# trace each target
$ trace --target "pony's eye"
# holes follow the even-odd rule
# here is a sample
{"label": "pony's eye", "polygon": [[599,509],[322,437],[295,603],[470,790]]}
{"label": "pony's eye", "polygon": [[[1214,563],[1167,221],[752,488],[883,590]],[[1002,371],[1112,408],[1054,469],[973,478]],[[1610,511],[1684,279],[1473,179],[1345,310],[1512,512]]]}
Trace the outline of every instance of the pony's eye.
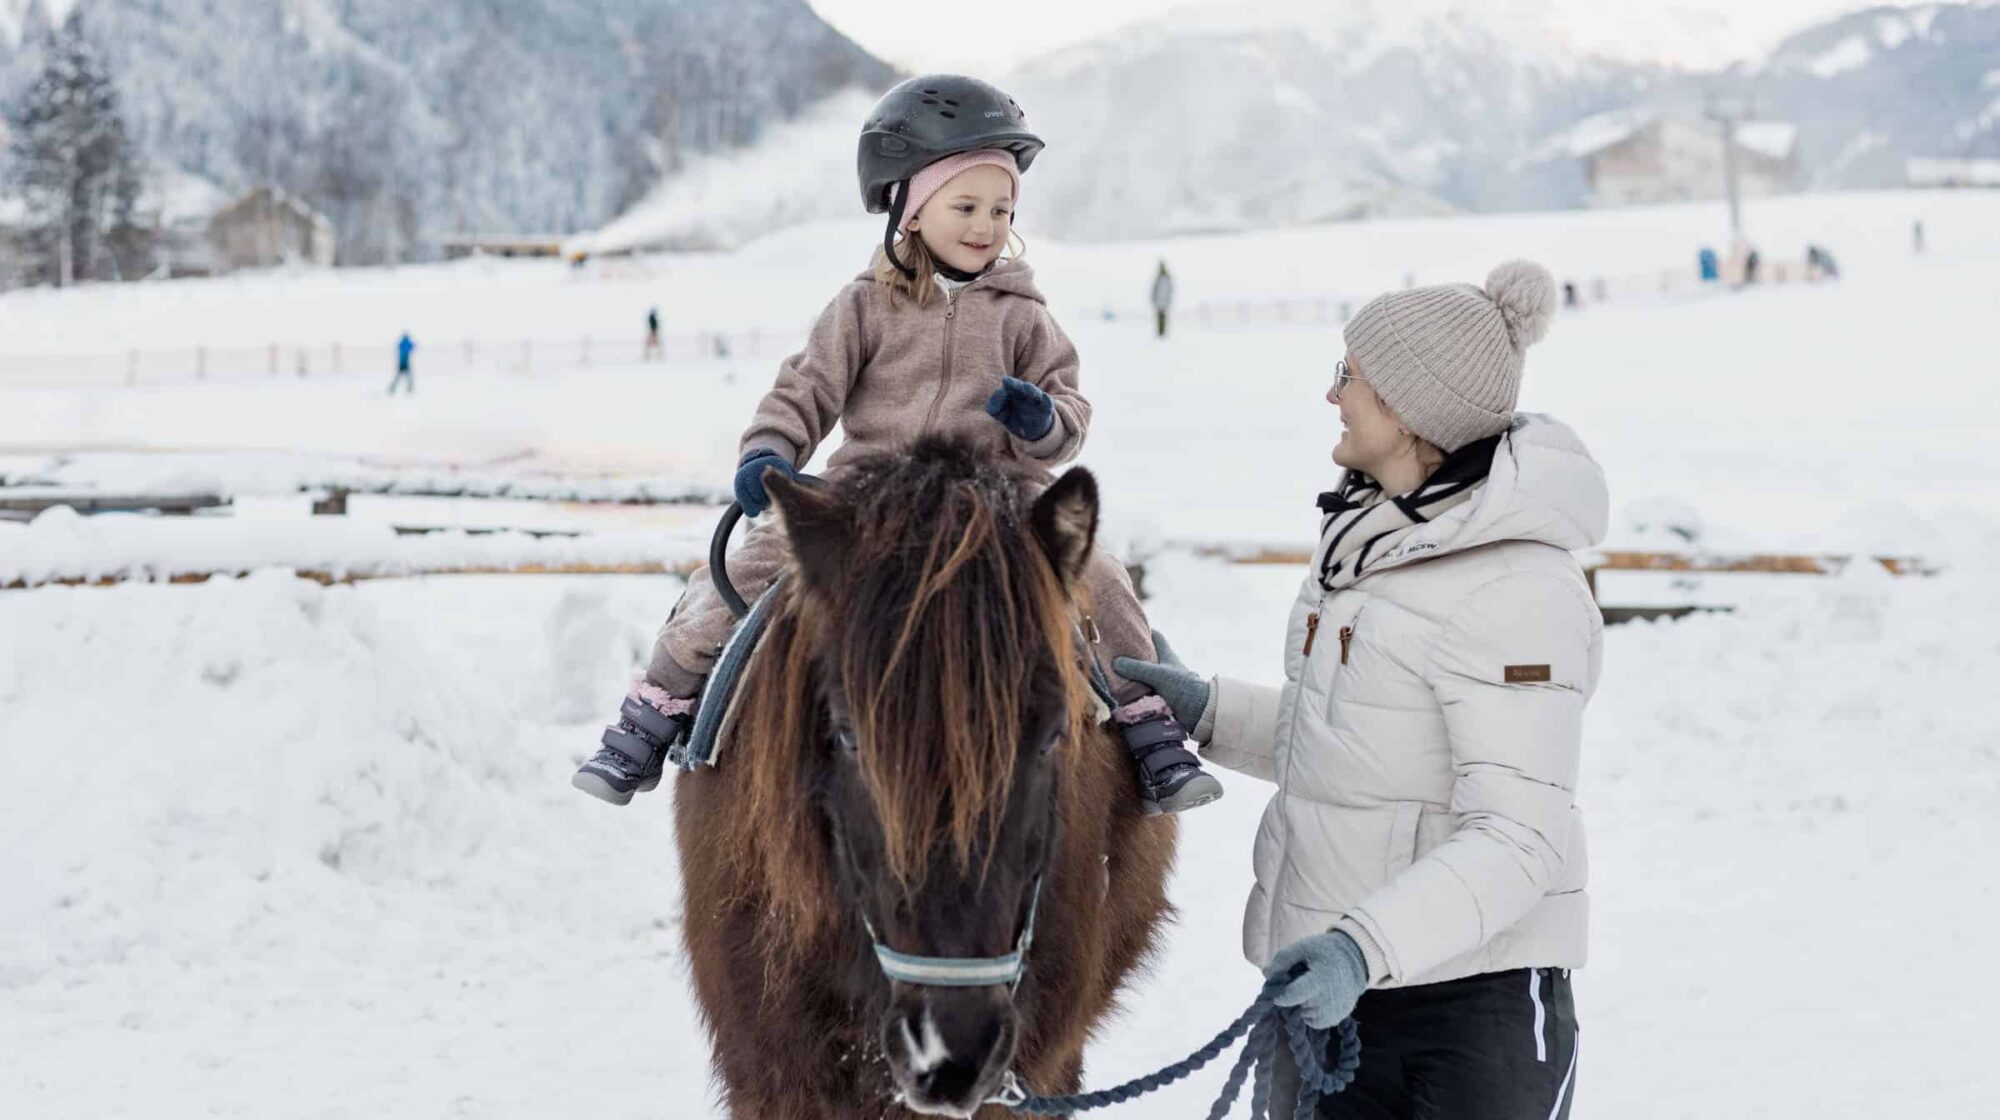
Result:
{"label": "pony's eye", "polygon": [[1067,737],[1065,731],[1057,730],[1046,737],[1040,749],[1040,754],[1047,755],[1053,752]]}
{"label": "pony's eye", "polygon": [[852,728],[848,727],[843,727],[836,730],[834,736],[836,744],[843,751],[854,754],[858,749],[858,740]]}

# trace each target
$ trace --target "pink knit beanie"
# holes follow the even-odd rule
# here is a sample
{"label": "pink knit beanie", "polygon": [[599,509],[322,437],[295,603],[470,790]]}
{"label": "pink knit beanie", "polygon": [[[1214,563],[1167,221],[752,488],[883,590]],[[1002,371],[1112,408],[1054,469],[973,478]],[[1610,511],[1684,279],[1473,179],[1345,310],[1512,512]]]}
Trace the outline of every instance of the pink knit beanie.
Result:
{"label": "pink knit beanie", "polygon": [[922,207],[953,178],[971,168],[984,165],[1002,167],[1013,181],[1013,199],[1018,204],[1021,191],[1021,181],[1014,154],[998,149],[983,149],[954,154],[923,167],[906,183],[907,197],[899,230],[906,232]]}

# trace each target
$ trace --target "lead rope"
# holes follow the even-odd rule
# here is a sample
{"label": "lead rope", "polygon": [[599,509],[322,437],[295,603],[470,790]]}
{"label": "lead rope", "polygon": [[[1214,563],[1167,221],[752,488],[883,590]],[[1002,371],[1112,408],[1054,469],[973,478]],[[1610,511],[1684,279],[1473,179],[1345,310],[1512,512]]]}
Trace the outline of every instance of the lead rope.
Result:
{"label": "lead rope", "polygon": [[[1249,1036],[1207,1115],[1207,1120],[1223,1120],[1234,1105],[1244,1083],[1254,1071],[1249,1120],[1264,1120],[1268,1113],[1273,1068],[1279,1045],[1288,1045],[1300,1081],[1292,1120],[1311,1120],[1321,1097],[1341,1092],[1353,1081],[1361,1055],[1356,1022],[1349,1017],[1331,1031],[1307,1026],[1300,1012],[1275,1006],[1274,994],[1299,973],[1268,981],[1256,1001],[1230,1025],[1184,1060],[1107,1090],[1046,1097],[1034,1093],[1011,1072],[1000,1094],[990,1101],[1020,1113],[1059,1117],[1129,1102],[1186,1078],[1224,1053],[1240,1039]],[[1321,1065],[1321,1056],[1328,1053],[1334,1030],[1339,1033],[1339,1054],[1330,1069]]]}

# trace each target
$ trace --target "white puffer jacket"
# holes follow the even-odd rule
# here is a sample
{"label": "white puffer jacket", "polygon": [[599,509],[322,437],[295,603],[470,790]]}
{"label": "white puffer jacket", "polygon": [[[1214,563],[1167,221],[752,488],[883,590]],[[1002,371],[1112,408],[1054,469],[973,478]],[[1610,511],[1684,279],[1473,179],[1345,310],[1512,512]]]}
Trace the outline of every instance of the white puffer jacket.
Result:
{"label": "white puffer jacket", "polygon": [[1496,450],[1490,475],[1469,500],[1416,527],[1354,584],[1329,596],[1309,574],[1289,620],[1283,690],[1227,679],[1217,680],[1205,757],[1279,785],[1258,830],[1244,932],[1245,956],[1262,968],[1280,947],[1338,925],[1362,943],[1378,986],[1403,986],[1521,967],[1578,967],[1585,961],[1587,915],[1585,833],[1575,801],[1582,713],[1600,675],[1601,619],[1572,550],[1598,544],[1606,528],[1608,496],[1601,469],[1571,429],[1548,417],[1522,413]]}

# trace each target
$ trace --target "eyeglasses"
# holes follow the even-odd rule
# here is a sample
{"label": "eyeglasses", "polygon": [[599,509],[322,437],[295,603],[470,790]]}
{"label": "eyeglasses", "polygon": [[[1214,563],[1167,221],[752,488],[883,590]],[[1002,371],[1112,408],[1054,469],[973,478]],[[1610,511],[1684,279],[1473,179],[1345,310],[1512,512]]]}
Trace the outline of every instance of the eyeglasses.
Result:
{"label": "eyeglasses", "polygon": [[1363,380],[1359,375],[1351,372],[1347,361],[1343,358],[1337,361],[1335,369],[1336,377],[1334,388],[1334,397],[1339,397],[1351,383]]}

